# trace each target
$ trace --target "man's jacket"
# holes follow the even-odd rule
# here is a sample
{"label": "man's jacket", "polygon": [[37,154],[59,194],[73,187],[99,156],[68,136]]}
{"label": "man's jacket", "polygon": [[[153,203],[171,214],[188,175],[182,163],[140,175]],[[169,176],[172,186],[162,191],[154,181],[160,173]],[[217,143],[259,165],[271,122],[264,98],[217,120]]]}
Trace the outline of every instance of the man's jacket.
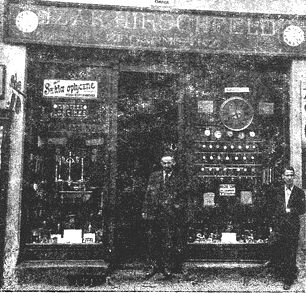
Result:
{"label": "man's jacket", "polygon": [[178,175],[174,171],[167,182],[165,182],[162,170],[156,172],[152,173],[149,179],[148,185],[143,205],[143,210],[142,212],[147,214],[148,219],[152,220],[169,221],[178,221],[183,220],[184,215],[186,207],[186,202],[185,198],[186,196],[184,190],[185,190],[184,181],[180,179]]}
{"label": "man's jacket", "polygon": [[299,215],[305,214],[305,195],[302,189],[295,186],[294,185],[289,199],[287,208],[290,208],[290,212],[286,212],[285,193],[285,188],[282,184],[281,187],[273,189],[269,194],[270,198],[270,208],[268,212],[270,213],[271,225],[274,232],[280,236],[287,237],[298,238],[300,229],[300,224]]}

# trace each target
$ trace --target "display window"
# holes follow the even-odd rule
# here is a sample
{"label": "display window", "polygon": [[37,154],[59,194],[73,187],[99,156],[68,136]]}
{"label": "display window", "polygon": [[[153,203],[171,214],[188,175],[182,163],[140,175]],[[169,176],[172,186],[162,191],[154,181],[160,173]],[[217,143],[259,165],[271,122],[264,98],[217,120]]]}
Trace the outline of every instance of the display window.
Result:
{"label": "display window", "polygon": [[191,158],[189,166],[190,173],[194,176],[193,191],[190,207],[190,217],[188,241],[191,247],[203,244],[263,244],[268,241],[269,233],[269,200],[266,196],[265,189],[272,184],[277,184],[281,178],[281,169],[283,165],[289,162],[289,146],[288,142],[289,124],[289,91],[288,64],[284,61],[267,58],[235,57],[231,59],[219,56],[213,57],[206,64],[202,63],[203,68],[198,75],[207,75],[204,80],[196,77],[189,93],[188,102],[189,110],[185,113],[190,122],[188,132],[191,138],[188,142],[189,153]]}
{"label": "display window", "polygon": [[109,154],[108,150],[110,127],[110,70],[104,66],[84,65],[79,65],[74,62],[63,63],[57,60],[57,62],[30,62],[28,69],[28,91],[24,167],[22,230],[23,238],[26,244],[55,245],[65,244],[76,245],[85,244],[90,245],[103,244],[105,235],[105,203],[108,199],[109,171],[108,166]]}

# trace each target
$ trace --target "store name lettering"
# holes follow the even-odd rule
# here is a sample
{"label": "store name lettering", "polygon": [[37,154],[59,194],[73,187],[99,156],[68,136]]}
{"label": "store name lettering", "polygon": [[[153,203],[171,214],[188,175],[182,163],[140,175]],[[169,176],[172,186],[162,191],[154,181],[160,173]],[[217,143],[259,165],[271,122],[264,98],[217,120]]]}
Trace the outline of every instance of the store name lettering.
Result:
{"label": "store name lettering", "polygon": [[110,28],[154,32],[171,31],[172,30],[185,33],[188,32],[199,34],[204,33],[216,33],[227,32],[236,35],[241,35],[245,34],[252,35],[272,36],[276,34],[275,20],[271,19],[236,18],[195,15],[160,13],[149,13],[141,12],[119,11],[87,10],[78,9],[70,11],[68,10],[55,10],[50,8],[40,12],[40,25],[74,26],[99,28],[106,29]]}

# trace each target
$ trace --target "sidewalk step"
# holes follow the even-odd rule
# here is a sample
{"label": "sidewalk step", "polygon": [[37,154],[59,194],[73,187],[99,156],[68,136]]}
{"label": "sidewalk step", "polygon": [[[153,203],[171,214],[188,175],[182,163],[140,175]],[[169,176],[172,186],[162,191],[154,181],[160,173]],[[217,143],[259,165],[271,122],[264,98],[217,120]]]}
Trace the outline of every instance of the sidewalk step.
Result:
{"label": "sidewalk step", "polygon": [[29,261],[23,262],[18,265],[16,270],[19,281],[19,283],[40,283],[42,282],[52,284],[75,285],[91,285],[105,282],[106,274],[109,267],[109,264],[102,260],[37,260],[35,261]]}

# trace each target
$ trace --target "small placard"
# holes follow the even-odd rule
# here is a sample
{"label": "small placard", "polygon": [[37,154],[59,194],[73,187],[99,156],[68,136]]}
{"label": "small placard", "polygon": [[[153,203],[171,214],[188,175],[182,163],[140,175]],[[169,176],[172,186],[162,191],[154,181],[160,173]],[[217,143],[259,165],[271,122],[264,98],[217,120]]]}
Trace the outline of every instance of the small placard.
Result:
{"label": "small placard", "polygon": [[61,243],[62,240],[61,235],[62,234],[51,234],[50,237],[51,243],[56,244]]}
{"label": "small placard", "polygon": [[95,233],[84,233],[83,238],[83,243],[92,244],[90,243],[95,243]]}
{"label": "small placard", "polygon": [[263,102],[259,102],[258,107],[258,111],[259,115],[273,115],[274,113],[274,103]]}
{"label": "small placard", "polygon": [[87,147],[88,146],[94,146],[103,145],[104,143],[104,138],[94,138],[92,139],[87,139],[85,142]]}
{"label": "small placard", "polygon": [[226,87],[224,90],[225,93],[249,93],[250,91],[249,87]]}
{"label": "small placard", "polygon": [[252,192],[250,191],[241,191],[240,195],[241,197],[241,203],[247,205],[251,205],[253,203],[252,200]]}
{"label": "small placard", "polygon": [[82,230],[80,229],[64,229],[63,236],[63,242],[66,243],[82,243]]}
{"label": "small placard", "polygon": [[198,101],[198,113],[211,114],[213,114],[214,110],[214,104],[212,100],[202,100]]}
{"label": "small placard", "polygon": [[222,234],[221,241],[223,243],[237,243],[236,234],[236,233],[227,232],[223,232]]}
{"label": "small placard", "polygon": [[52,138],[48,138],[48,144],[62,145],[66,145],[67,141],[67,138],[65,137],[52,137],[54,138],[50,137]]}
{"label": "small placard", "polygon": [[235,196],[236,192],[236,189],[235,184],[220,184],[219,188],[219,192],[220,196]]}
{"label": "small placard", "polygon": [[214,200],[215,196],[215,193],[211,192],[207,192],[203,194],[203,206],[214,206],[215,204]]}
{"label": "small placard", "polygon": [[168,9],[173,7],[175,3],[173,2],[176,0],[151,0],[151,8],[168,8]]}

